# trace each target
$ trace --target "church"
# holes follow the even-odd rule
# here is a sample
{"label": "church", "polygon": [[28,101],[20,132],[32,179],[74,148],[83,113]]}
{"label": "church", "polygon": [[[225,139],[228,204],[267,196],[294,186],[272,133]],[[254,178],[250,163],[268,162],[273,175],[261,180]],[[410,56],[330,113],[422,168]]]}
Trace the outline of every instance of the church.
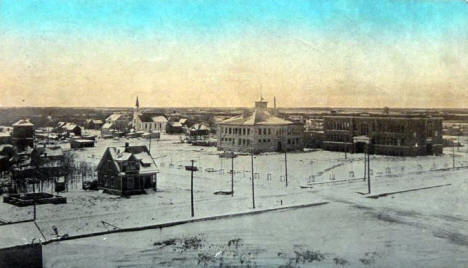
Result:
{"label": "church", "polygon": [[255,102],[255,107],[254,111],[250,113],[246,113],[230,118],[219,123],[217,129],[217,148],[221,151],[260,153],[266,152],[302,150],[304,147],[303,134],[304,136],[304,127],[302,124],[293,122],[289,120],[281,118],[270,113],[267,107],[267,102],[262,97],[259,101]]}
{"label": "church", "polygon": [[151,113],[144,113],[140,111],[139,100],[137,96],[133,117],[132,123],[133,127],[136,132],[159,133],[166,133],[166,126],[168,121],[165,116],[161,114]]}

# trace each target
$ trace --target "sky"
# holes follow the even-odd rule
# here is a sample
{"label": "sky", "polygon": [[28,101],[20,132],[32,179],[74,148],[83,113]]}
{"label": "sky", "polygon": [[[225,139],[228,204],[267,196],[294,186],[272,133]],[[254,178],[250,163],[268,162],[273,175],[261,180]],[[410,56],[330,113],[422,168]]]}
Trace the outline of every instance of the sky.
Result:
{"label": "sky", "polygon": [[271,103],[275,95],[279,107],[399,107],[468,108],[468,1],[462,0],[195,0],[0,0],[0,107],[17,106],[132,107],[138,95],[142,107],[249,107],[262,96]]}

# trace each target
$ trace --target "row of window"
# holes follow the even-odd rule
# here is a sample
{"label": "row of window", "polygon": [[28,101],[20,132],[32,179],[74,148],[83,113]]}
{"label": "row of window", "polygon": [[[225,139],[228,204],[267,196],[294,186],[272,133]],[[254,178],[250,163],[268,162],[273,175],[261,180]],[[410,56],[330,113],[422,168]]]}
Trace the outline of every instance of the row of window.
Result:
{"label": "row of window", "polygon": [[158,129],[156,130],[161,130],[163,126],[162,123],[142,123],[143,127],[143,129],[147,130]]}
{"label": "row of window", "polygon": [[[221,138],[221,142],[226,143],[231,143],[232,145],[236,145],[236,139],[234,138]],[[252,142],[248,139],[239,139],[241,138],[237,139],[237,145],[250,145],[250,142]],[[287,139],[287,144],[290,145],[298,145],[299,143],[299,138],[294,138],[296,139]],[[270,143],[273,141],[270,139],[258,139],[258,143]]]}
{"label": "row of window", "polygon": [[[248,139],[239,139],[241,138],[237,139],[237,146],[238,145],[250,145],[250,140]],[[236,143],[236,139],[234,138],[221,138],[221,142],[230,143],[233,145],[235,145]]]}
{"label": "row of window", "polygon": [[[278,128],[280,129],[274,128],[276,129],[270,128],[257,128],[255,134],[260,135],[270,135],[274,134],[279,135],[283,135],[287,133],[289,135],[294,134],[298,134],[298,131],[294,131],[293,129],[289,128]],[[244,135],[250,135],[250,128],[234,127],[221,127],[221,134],[225,134]]]}

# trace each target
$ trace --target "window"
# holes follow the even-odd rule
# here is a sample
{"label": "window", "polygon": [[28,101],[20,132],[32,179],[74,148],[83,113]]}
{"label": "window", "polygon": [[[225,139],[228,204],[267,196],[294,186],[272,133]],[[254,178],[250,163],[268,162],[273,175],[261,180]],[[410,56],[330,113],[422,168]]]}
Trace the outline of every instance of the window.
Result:
{"label": "window", "polygon": [[268,135],[271,135],[271,129],[269,127],[268,131]]}
{"label": "window", "polygon": [[250,128],[248,128],[247,131],[247,135],[250,135]]}

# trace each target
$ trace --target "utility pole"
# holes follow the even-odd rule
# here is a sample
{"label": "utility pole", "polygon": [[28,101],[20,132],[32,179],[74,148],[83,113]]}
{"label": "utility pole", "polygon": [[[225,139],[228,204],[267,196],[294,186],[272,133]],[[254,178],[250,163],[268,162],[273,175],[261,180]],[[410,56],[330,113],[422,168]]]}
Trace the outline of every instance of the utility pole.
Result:
{"label": "utility pole", "polygon": [[455,141],[453,141],[452,151],[452,155],[453,169],[455,169]]}
{"label": "utility pole", "polygon": [[194,206],[193,189],[193,172],[198,171],[198,168],[194,166],[194,164],[195,160],[191,160],[191,166],[185,166],[185,168],[187,171],[191,171],[191,216],[194,217]]}
{"label": "utility pole", "polygon": [[367,171],[368,179],[367,177],[368,183],[368,192],[369,194],[371,193],[371,189],[370,172],[370,156],[369,149],[369,145],[367,145]]}
{"label": "utility pole", "polygon": [[366,173],[367,175],[367,159],[366,152],[364,152],[364,180],[365,182],[367,178]]}
{"label": "utility pole", "polygon": [[287,163],[287,150],[285,149],[284,153],[285,169],[285,186],[288,187],[288,178]]}
{"label": "utility pole", "polygon": [[231,155],[231,194],[232,198],[234,194],[234,159],[235,155],[233,152]]}
{"label": "utility pole", "polygon": [[254,186],[254,158],[253,151],[252,149],[251,156],[251,165],[252,177],[251,181],[252,191],[252,199],[253,209],[255,209],[255,203]]}
{"label": "utility pole", "polygon": [[194,164],[194,160],[191,160],[191,216],[194,217],[194,206],[193,189],[193,178]]}
{"label": "utility pole", "polygon": [[35,188],[35,183],[33,180],[33,220],[36,221],[36,203]]}

